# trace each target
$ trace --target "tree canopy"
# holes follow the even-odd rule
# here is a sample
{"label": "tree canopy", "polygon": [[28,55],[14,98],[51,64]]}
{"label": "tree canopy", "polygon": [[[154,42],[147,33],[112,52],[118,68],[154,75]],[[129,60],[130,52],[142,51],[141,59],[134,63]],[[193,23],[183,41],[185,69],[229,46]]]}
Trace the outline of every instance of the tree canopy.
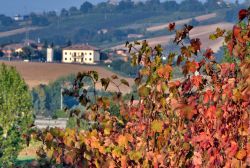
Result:
{"label": "tree canopy", "polygon": [[0,67],[0,167],[11,167],[15,161],[17,157],[18,153],[22,147],[23,140],[21,136],[26,133],[27,130],[32,123],[32,113],[31,106],[32,108],[31,96],[28,90],[28,88],[24,81],[13,67],[8,67],[3,64]]}

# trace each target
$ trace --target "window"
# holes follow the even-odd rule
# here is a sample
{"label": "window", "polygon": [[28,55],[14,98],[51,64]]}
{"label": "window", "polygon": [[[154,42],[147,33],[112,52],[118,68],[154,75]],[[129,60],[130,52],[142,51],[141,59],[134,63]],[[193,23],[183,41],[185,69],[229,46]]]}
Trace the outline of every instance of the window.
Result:
{"label": "window", "polygon": [[85,61],[87,61],[87,58],[85,58]]}
{"label": "window", "polygon": [[81,55],[83,56],[84,54],[82,51]]}
{"label": "window", "polygon": [[89,54],[90,55],[92,55],[91,51]]}
{"label": "window", "polygon": [[67,52],[65,52],[65,55],[67,55]]}
{"label": "window", "polygon": [[65,62],[67,59],[68,58],[65,58]]}
{"label": "window", "polygon": [[92,61],[92,58],[89,58],[89,61]]}

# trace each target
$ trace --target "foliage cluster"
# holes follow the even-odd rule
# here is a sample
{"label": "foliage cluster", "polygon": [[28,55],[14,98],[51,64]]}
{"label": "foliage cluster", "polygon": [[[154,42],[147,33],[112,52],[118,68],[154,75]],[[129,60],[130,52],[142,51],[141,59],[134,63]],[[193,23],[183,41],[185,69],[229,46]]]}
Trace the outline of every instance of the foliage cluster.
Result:
{"label": "foliage cluster", "polygon": [[24,81],[17,72],[14,68],[7,67],[6,65],[2,64],[0,67],[0,167],[11,167],[15,162],[17,158],[19,152],[23,146],[24,140],[21,136],[26,133],[27,129],[29,128],[32,123],[31,98],[28,88]]}
{"label": "foliage cluster", "polygon": [[[94,71],[79,73],[72,88],[65,93],[74,95],[85,108],[84,113],[79,110],[70,111],[70,115],[76,117],[78,125],[82,122],[88,120],[89,129],[83,130],[79,128],[63,130],[56,128],[37,131],[31,135],[45,144],[37,153],[50,164],[59,165],[66,167],[155,167],[212,167],[246,167],[250,165],[249,119],[250,93],[250,78],[249,74],[250,68],[250,9],[242,9],[239,13],[239,23],[234,26],[232,31],[227,32],[218,28],[209,38],[214,39],[224,37],[230,55],[233,59],[233,63],[216,63],[213,51],[209,48],[203,53],[201,61],[196,59],[197,55],[201,52],[201,41],[197,38],[189,40],[189,33],[193,26],[185,25],[181,30],[175,30],[175,23],[169,25],[169,30],[176,33],[174,42],[180,46],[180,56],[170,52],[166,63],[162,63],[163,49],[159,44],[154,48],[150,47],[146,41],[141,42],[127,43],[132,56],[132,64],[144,66],[135,80],[138,87],[139,101],[134,100],[134,96],[128,101],[123,100],[118,88],[122,84],[129,86],[126,81],[113,76],[111,78],[99,79],[98,74]],[[88,92],[85,88],[82,80],[86,77],[91,78],[94,87],[100,81],[105,89],[113,82],[117,87],[118,91],[113,93],[113,98],[99,96],[93,89],[94,97],[90,100],[88,96]],[[181,67],[184,78],[180,80],[172,80],[172,74],[175,55],[177,59],[177,66]],[[109,109],[111,102],[115,102],[119,107],[120,116],[110,115]],[[189,42],[182,43],[187,37]]]}

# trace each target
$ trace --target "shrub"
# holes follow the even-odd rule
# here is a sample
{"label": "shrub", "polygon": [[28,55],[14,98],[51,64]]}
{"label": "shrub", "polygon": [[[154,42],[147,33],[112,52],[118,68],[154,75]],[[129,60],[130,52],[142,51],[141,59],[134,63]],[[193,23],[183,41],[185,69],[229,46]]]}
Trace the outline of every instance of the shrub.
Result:
{"label": "shrub", "polygon": [[[202,59],[197,62],[196,58],[201,52],[201,43],[199,39],[195,38],[184,44],[183,40],[189,36],[189,32],[193,27],[187,24],[180,30],[176,30],[176,36],[174,42],[180,45],[181,54],[177,56],[177,65],[181,67],[184,78],[180,80],[172,80],[173,63],[175,55],[170,54],[166,63],[162,63],[163,49],[159,44],[154,48],[150,47],[146,41],[126,44],[133,57],[132,63],[144,65],[135,81],[138,87],[139,101],[135,102],[133,95],[130,101],[123,100],[120,92],[113,93],[113,98],[103,97],[94,94],[94,100],[89,100],[86,90],[82,90],[82,81],[86,76],[91,77],[94,87],[99,81],[98,74],[93,71],[78,74],[72,92],[82,105],[86,106],[83,116],[80,110],[74,110],[70,114],[76,118],[78,125],[83,121],[89,121],[89,129],[85,130],[79,128],[62,130],[56,128],[42,131],[42,133],[36,134],[37,138],[43,141],[45,145],[38,153],[53,164],[71,167],[156,167],[209,167],[213,165],[217,167],[245,167],[249,166],[249,122],[250,72],[249,37],[250,31],[249,24],[242,24],[250,17],[249,10],[241,10],[239,14],[240,24],[235,25],[231,34],[219,29],[210,37],[213,39],[224,37],[230,54],[235,60],[231,63],[216,63],[213,50],[207,49],[202,55]],[[128,85],[125,80],[119,80],[115,75],[110,78],[100,79],[105,91],[111,82],[119,88],[120,84]],[[115,102],[119,107],[120,117],[110,115],[109,109],[111,102]],[[175,30],[174,24],[169,24],[169,31]]]}

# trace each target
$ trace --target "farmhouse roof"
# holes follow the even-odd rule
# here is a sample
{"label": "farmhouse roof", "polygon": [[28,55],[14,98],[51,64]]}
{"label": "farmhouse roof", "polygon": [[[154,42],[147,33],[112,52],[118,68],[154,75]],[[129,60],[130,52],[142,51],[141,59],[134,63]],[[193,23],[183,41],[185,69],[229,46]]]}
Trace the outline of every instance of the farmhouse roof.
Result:
{"label": "farmhouse roof", "polygon": [[21,43],[17,43],[15,44],[10,44],[3,47],[4,50],[10,50],[8,49],[15,50],[21,48],[23,48],[25,45]]}
{"label": "farmhouse roof", "polygon": [[75,44],[77,45],[72,45],[64,48],[64,50],[96,50],[94,51],[101,50],[99,48],[86,44]]}

